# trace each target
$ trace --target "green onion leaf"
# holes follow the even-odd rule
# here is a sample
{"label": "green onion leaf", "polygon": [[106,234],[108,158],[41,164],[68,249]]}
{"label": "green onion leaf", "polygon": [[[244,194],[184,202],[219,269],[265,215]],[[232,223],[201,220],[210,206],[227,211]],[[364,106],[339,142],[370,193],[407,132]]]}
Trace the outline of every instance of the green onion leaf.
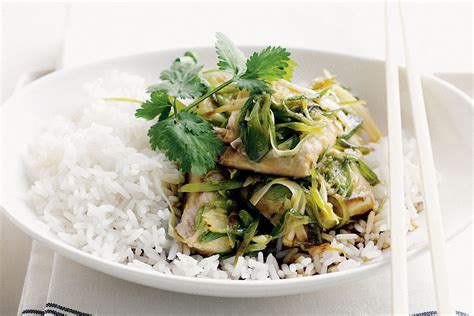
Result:
{"label": "green onion leaf", "polygon": [[376,173],[361,159],[353,155],[347,154],[346,153],[346,157],[355,163],[363,177],[368,181],[370,185],[374,186],[380,183],[380,181]]}
{"label": "green onion leaf", "polygon": [[244,184],[244,181],[236,180],[224,180],[226,181],[212,182],[189,183],[182,186],[179,190],[179,192],[187,192],[185,193],[194,192],[212,192],[226,190],[231,190],[235,189],[242,188]]}
{"label": "green onion leaf", "polygon": [[241,111],[239,121],[240,134],[242,142],[245,147],[245,151],[248,157],[253,161],[259,161],[271,150],[271,137],[270,130],[273,123],[270,107],[270,96],[263,95],[265,96],[251,96],[247,101]]}
{"label": "green onion leaf", "polygon": [[210,242],[214,240],[218,239],[222,237],[227,237],[227,234],[225,233],[217,233],[209,231],[206,231],[206,232],[199,236],[199,242],[205,243]]}

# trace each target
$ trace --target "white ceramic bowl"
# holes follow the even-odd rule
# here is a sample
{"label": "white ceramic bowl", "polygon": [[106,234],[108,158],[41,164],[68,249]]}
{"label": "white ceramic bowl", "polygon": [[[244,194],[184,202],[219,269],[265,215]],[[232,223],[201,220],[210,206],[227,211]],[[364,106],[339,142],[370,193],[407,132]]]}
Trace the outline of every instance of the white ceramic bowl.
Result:
{"label": "white ceramic bowl", "polygon": [[[168,67],[174,58],[182,54],[184,50],[169,50],[160,52],[137,55],[109,60],[77,68],[67,69],[50,74],[31,84],[4,104],[3,172],[4,178],[4,205],[6,216],[30,236],[61,254],[84,265],[122,279],[152,287],[178,292],[203,295],[230,297],[257,297],[286,295],[308,292],[362,278],[389,265],[389,251],[384,251],[382,261],[351,270],[302,278],[271,281],[244,281],[201,279],[166,275],[155,272],[145,271],[100,259],[73,247],[41,229],[38,218],[23,198],[29,187],[22,162],[21,153],[27,143],[33,140],[38,131],[37,119],[46,120],[57,114],[72,115],[85,103],[82,88],[83,83],[108,75],[114,70],[124,71],[144,77],[150,84],[156,82],[159,72]],[[470,189],[470,171],[472,100],[450,85],[433,77],[423,77],[423,86],[428,113],[436,165],[442,176],[439,190],[441,197],[444,225],[448,238],[456,235],[471,223]],[[310,81],[325,68],[336,74],[341,82],[350,87],[366,100],[372,114],[384,132],[386,123],[384,64],[380,61],[302,49],[290,49],[292,57],[300,64],[295,73],[295,81]],[[421,228],[408,236],[409,254],[413,255],[426,249],[426,235],[423,218]],[[197,48],[193,50],[208,67],[215,67],[214,48]],[[402,74],[401,87],[403,107],[407,107],[406,85]],[[405,111],[403,115],[406,129],[411,130],[411,120]],[[259,47],[245,47],[246,53],[260,49]]]}

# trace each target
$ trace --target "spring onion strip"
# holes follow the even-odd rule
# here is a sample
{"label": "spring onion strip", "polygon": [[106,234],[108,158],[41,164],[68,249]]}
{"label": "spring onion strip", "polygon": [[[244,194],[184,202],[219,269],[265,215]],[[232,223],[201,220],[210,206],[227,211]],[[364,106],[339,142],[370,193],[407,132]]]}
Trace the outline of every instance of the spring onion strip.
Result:
{"label": "spring onion strip", "polygon": [[311,135],[307,134],[293,149],[287,150],[280,150],[275,143],[274,137],[271,137],[270,139],[272,147],[273,150],[275,155],[279,157],[284,157],[293,156],[297,154],[301,149],[303,144]]}
{"label": "spring onion strip", "polygon": [[207,243],[220,238],[222,237],[226,237],[227,235],[227,233],[220,233],[209,231],[208,231],[205,233],[200,235],[198,239],[199,242],[202,243]]}
{"label": "spring onion strip", "polygon": [[239,257],[245,253],[245,251],[256,234],[259,222],[259,220],[257,219],[251,223],[247,228],[244,233],[244,237],[242,242],[239,247],[239,248],[236,253],[234,261],[234,266],[236,265]]}
{"label": "spring onion strip", "polygon": [[296,210],[302,214],[304,214],[305,210],[306,203],[306,199],[304,193],[305,192],[301,189],[302,190],[297,191],[295,195],[294,193],[291,198],[291,202],[292,208]]}
{"label": "spring onion strip", "polygon": [[286,104],[283,104],[283,107],[288,115],[290,117],[297,120],[302,122],[308,125],[312,125],[316,123],[318,123],[317,122],[311,119],[306,118],[304,115],[297,113],[294,112],[289,109]]}
{"label": "spring onion strip", "polygon": [[204,74],[204,75],[213,73],[221,71],[218,69],[207,69],[209,70],[204,70],[203,69],[202,74]]}
{"label": "spring onion strip", "polygon": [[[297,154],[301,149],[305,141],[307,141],[310,137],[314,136],[310,133],[306,134],[293,149],[287,150],[285,150],[279,149],[276,143],[276,133],[274,128],[270,128],[270,141],[273,151],[274,154],[279,157],[284,157],[293,156]],[[273,123],[275,120],[273,114],[272,113],[272,117]],[[293,123],[286,123],[288,124],[292,124],[296,122],[291,122]],[[321,128],[320,126],[317,128]],[[320,124],[319,121],[318,124]]]}
{"label": "spring onion strip", "polygon": [[302,190],[301,186],[296,183],[285,178],[277,178],[268,183],[264,186],[255,192],[250,199],[250,202],[254,205],[258,204],[258,203],[273,185],[278,184],[282,185],[288,188],[292,194],[292,196],[296,195],[298,192]]}
{"label": "spring onion strip", "polygon": [[217,108],[211,112],[209,112],[210,114],[211,115],[215,113],[230,112],[238,110],[242,108],[245,103],[247,99],[248,98],[240,98],[242,99],[237,99],[227,104]]}
{"label": "spring onion strip", "polygon": [[104,101],[115,102],[126,102],[135,103],[139,103],[141,104],[145,102],[146,101],[136,100],[138,99],[124,98],[119,97],[115,98],[111,97],[112,98],[103,98]]}
{"label": "spring onion strip", "polygon": [[[363,105],[355,103],[349,104],[344,107],[347,111],[354,115],[359,116],[363,119],[364,122],[362,126],[369,136],[371,142],[377,142],[382,135],[379,130],[376,124],[373,120],[368,111]],[[358,101],[352,94],[340,86],[338,85],[334,85],[334,90],[339,98],[344,102],[351,102]]]}
{"label": "spring onion strip", "polygon": [[[324,181],[321,176],[317,175],[314,170],[312,171],[311,182],[312,184],[310,189],[310,193],[322,214],[319,219],[320,223],[323,228],[331,228],[340,223],[340,219],[334,212],[331,205],[327,201],[327,192],[324,183]],[[321,187],[319,192],[317,189],[317,182],[320,182]]]}
{"label": "spring onion strip", "polygon": [[244,186],[244,181],[232,180],[225,180],[227,181],[213,182],[209,182],[189,183],[182,186],[179,190],[179,192],[184,192],[188,193],[193,192],[211,192],[225,190],[229,190],[236,189],[240,188]]}
{"label": "spring onion strip", "polygon": [[312,93],[314,94],[301,95],[297,95],[289,97],[283,100],[290,102],[295,101],[310,100],[314,100],[319,99],[321,95],[317,93]]}
{"label": "spring onion strip", "polygon": [[310,114],[308,110],[308,102],[307,100],[303,100],[302,103],[302,107],[304,114],[305,115],[307,119],[313,120],[313,119]]}
{"label": "spring onion strip", "polygon": [[303,123],[297,122],[291,122],[287,123],[283,123],[275,125],[275,127],[284,127],[292,129],[299,132],[312,133],[320,133],[323,129],[325,125],[321,124],[317,125],[308,125]]}
{"label": "spring onion strip", "polygon": [[[318,103],[321,105],[326,109],[331,111],[340,110],[341,108],[338,103],[337,103],[329,98],[324,98]],[[336,114],[337,118],[347,127],[351,127],[352,126],[352,122],[351,121],[343,111],[337,111]]]}
{"label": "spring onion strip", "polygon": [[345,194],[346,197],[350,197],[351,196],[353,191],[353,187],[352,170],[350,165],[350,161],[346,160],[343,163],[344,175],[345,173],[346,181],[346,189],[347,187]]}
{"label": "spring onion strip", "polygon": [[363,155],[370,153],[373,149],[369,147],[355,145],[351,143],[344,139],[337,139],[335,148],[339,149],[342,151],[346,148],[356,149],[360,151]]}
{"label": "spring onion strip", "polygon": [[362,125],[363,124],[363,120],[358,120],[352,128],[348,131],[338,136],[339,139],[342,139],[347,140],[351,138]]}
{"label": "spring onion strip", "polygon": [[376,173],[361,159],[355,156],[350,154],[346,154],[345,156],[356,164],[360,172],[364,178],[368,181],[370,185],[374,186],[380,183],[380,181]]}
{"label": "spring onion strip", "polygon": [[354,101],[347,101],[339,102],[339,105],[343,106],[346,105],[365,105],[368,103],[364,100],[356,100]]}
{"label": "spring onion strip", "polygon": [[348,206],[345,203],[344,199],[341,197],[337,195],[336,195],[332,197],[336,200],[340,207],[342,212],[342,217],[340,222],[337,227],[341,227],[349,222],[349,216],[350,218]]}

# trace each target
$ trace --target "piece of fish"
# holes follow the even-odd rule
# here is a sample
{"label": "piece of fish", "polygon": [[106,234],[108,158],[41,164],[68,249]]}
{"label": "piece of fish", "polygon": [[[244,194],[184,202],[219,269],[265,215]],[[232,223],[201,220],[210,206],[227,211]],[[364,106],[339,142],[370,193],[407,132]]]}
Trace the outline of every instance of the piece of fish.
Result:
{"label": "piece of fish", "polygon": [[[255,206],[261,214],[267,218],[273,225],[277,225],[281,217],[287,209],[291,207],[290,203],[291,196],[291,192],[288,188],[280,184],[276,184],[271,186],[268,190],[258,202]],[[255,189],[258,190],[258,187]]]}
{"label": "piece of fish", "polygon": [[[200,235],[196,233],[195,220],[198,210],[203,206],[211,204],[218,198],[218,192],[192,192],[190,193],[186,193],[183,211],[180,222],[175,228],[176,231],[184,242],[191,248],[202,254],[209,255],[225,252],[231,249],[227,236],[206,242],[200,242],[199,239]],[[220,181],[224,179],[224,176],[218,171],[211,171],[204,177],[190,174],[188,177],[188,183],[199,183],[205,181]]]}
{"label": "piece of fish", "polygon": [[191,238],[186,239],[185,243],[192,249],[203,255],[208,255],[208,256],[216,254],[225,253],[232,249],[231,243],[229,241],[229,237],[221,237],[217,239],[210,241],[203,242],[199,241],[199,236],[195,234],[190,237]]}
{"label": "piece of fish", "polygon": [[226,131],[224,137],[224,142],[226,143],[230,143],[239,138],[240,133],[239,128],[238,119],[239,121],[240,110],[236,111],[234,111],[230,114],[226,128]]}
{"label": "piece of fish", "polygon": [[[196,214],[200,207],[207,204],[214,202],[216,200],[217,194],[216,192],[192,192],[185,194],[185,202],[181,219],[180,223],[175,227],[175,229],[181,237],[186,238],[190,237],[193,233]],[[203,182],[204,178],[203,176],[197,176],[189,173],[188,178],[188,183],[198,183]],[[223,177],[220,173],[212,173],[208,179],[215,181],[219,181],[223,179]]]}
{"label": "piece of fish", "polygon": [[[354,170],[353,177],[353,191],[351,197],[346,198],[341,201],[347,209],[349,214],[349,218],[366,213],[372,210],[375,206],[375,198],[372,186],[371,186],[358,170]],[[332,201],[335,207],[335,211],[338,215],[342,215],[342,206],[338,204],[340,202]]]}
{"label": "piece of fish", "polygon": [[254,162],[247,157],[243,144],[237,140],[227,147],[225,151],[221,156],[219,162],[223,166],[246,170],[250,170],[255,172],[297,178],[309,176],[311,173],[311,167],[317,160],[319,156],[325,149],[334,145],[337,136],[340,132],[340,128],[336,124],[328,123],[320,134],[316,134],[305,139],[299,151],[294,156],[278,156],[273,149],[259,162]]}

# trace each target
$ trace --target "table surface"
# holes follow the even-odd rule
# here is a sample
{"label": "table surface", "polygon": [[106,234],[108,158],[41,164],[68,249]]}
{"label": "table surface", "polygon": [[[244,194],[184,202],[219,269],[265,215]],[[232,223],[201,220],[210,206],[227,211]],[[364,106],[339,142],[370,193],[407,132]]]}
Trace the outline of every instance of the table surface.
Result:
{"label": "table surface", "polygon": [[[137,5],[126,3],[115,4],[85,3],[60,3],[2,3],[3,46],[1,50],[3,59],[1,73],[2,80],[1,101],[5,100],[13,91],[19,75],[26,71],[55,68],[59,65],[69,67],[111,57],[174,47],[213,46],[215,31],[222,31],[241,44],[268,44],[297,47],[304,47],[383,59],[384,52],[383,3],[308,3],[297,5],[289,3],[274,4],[270,3],[249,4],[195,3],[149,3]],[[468,2],[450,3],[426,3],[408,4],[405,11],[412,38],[411,45],[417,54],[417,62],[423,72],[472,72],[472,4]],[[12,315],[16,312],[31,241],[3,218],[0,213],[1,240],[0,249],[4,258],[10,259],[1,261],[1,315]],[[452,280],[456,288],[456,302],[469,304],[472,293],[472,260],[470,251],[465,255],[466,249],[472,249],[472,227],[448,245],[448,250],[457,256],[450,258],[450,264],[457,267]],[[423,276],[417,274],[420,265],[429,265],[429,256],[424,255],[409,264],[411,278],[430,277],[427,273]],[[403,55],[400,50],[395,56],[399,63],[403,63]]]}

